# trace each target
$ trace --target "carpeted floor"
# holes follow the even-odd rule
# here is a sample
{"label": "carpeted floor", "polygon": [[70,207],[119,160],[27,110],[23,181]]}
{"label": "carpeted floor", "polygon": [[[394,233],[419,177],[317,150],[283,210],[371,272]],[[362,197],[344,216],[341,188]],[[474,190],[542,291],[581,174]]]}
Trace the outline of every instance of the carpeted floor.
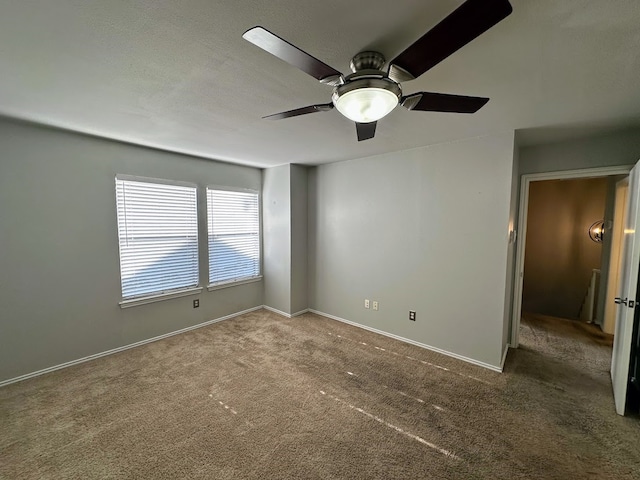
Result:
{"label": "carpeted floor", "polygon": [[640,479],[640,424],[637,418],[622,418],[615,414],[608,375],[610,347],[592,338],[535,318],[522,323],[521,348],[510,352],[503,375],[309,313],[290,320],[263,310],[0,389],[0,479],[276,479],[599,479]]}

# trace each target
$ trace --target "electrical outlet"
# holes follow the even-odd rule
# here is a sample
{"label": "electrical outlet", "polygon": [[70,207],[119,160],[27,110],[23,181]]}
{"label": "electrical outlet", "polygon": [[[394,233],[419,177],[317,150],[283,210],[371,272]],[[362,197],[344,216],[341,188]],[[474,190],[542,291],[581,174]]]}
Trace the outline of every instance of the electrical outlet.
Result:
{"label": "electrical outlet", "polygon": [[412,321],[416,321],[416,311],[409,311],[409,320]]}
{"label": "electrical outlet", "polygon": [[378,309],[379,311],[379,305],[378,301],[373,301],[373,310],[377,311]]}
{"label": "electrical outlet", "polygon": [[371,308],[370,307],[370,301],[369,299],[365,299],[364,302],[364,307],[367,309]]}
{"label": "electrical outlet", "polygon": [[199,308],[199,299],[194,299],[193,302],[193,308]]}

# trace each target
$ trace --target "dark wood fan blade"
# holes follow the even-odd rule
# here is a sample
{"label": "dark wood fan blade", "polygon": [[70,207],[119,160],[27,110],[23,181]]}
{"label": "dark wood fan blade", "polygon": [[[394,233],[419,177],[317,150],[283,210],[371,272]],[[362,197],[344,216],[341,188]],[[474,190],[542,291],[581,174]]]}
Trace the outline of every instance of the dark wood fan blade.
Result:
{"label": "dark wood fan blade", "polygon": [[243,34],[243,38],[293,66],[294,66],[324,83],[330,83],[341,78],[342,74],[338,71],[295,46],[265,29],[262,27],[258,26],[248,30]]}
{"label": "dark wood fan blade", "polygon": [[368,123],[356,123],[357,136],[359,141],[367,140],[373,138],[376,130],[377,122],[372,122]]}
{"label": "dark wood fan blade", "polygon": [[390,62],[389,76],[397,81],[403,81],[418,77],[467,44],[508,16],[513,10],[508,0],[468,0],[457,9]]}
{"label": "dark wood fan blade", "polygon": [[419,92],[402,98],[401,103],[404,107],[410,110],[461,113],[475,113],[490,100],[489,98],[465,96],[426,92]]}
{"label": "dark wood fan blade", "polygon": [[263,117],[263,119],[278,120],[297,116],[307,114],[324,111],[328,111],[333,109],[333,103],[329,103],[327,104],[321,104],[308,106],[288,111],[278,113],[270,115]]}

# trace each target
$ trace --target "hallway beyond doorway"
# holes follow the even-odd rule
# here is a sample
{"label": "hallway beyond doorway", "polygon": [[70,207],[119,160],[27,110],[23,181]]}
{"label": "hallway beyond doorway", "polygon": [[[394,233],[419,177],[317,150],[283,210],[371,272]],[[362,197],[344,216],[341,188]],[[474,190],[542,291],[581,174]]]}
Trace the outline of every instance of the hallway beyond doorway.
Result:
{"label": "hallway beyond doorway", "polygon": [[523,312],[521,326],[521,347],[527,350],[532,350],[551,360],[581,364],[588,368],[609,374],[613,341],[614,336],[605,333],[596,325],[583,322],[538,314]]}

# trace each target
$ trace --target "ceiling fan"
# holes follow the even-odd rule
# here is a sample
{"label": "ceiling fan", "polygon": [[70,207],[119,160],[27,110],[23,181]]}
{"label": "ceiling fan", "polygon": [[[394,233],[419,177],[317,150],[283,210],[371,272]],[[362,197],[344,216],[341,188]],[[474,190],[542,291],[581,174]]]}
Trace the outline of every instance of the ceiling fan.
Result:
{"label": "ceiling fan", "polygon": [[488,102],[488,98],[455,95],[420,91],[403,97],[400,82],[415,79],[504,19],[513,11],[508,0],[468,0],[457,9],[392,60],[384,71],[386,59],[380,52],[368,51],[360,52],[353,57],[350,65],[353,73],[345,75],[260,26],[252,28],[243,34],[243,38],[333,88],[332,102],[308,106],[267,116],[262,118],[277,120],[317,112],[328,111],[335,108],[343,115],[356,123],[358,141],[374,138],[377,121],[389,113],[399,104],[409,110],[463,113],[474,113]]}

